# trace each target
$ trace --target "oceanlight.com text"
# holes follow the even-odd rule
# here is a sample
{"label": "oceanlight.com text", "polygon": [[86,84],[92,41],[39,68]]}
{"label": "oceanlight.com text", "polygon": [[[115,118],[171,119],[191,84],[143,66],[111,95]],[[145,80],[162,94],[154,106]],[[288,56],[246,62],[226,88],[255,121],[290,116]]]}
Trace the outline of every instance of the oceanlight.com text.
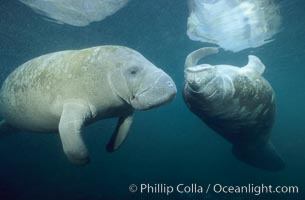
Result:
{"label": "oceanlight.com text", "polygon": [[187,194],[206,194],[210,193],[221,194],[248,194],[258,196],[264,194],[299,194],[299,186],[276,186],[261,184],[257,185],[253,184],[241,185],[229,185],[215,184],[201,185],[196,183],[188,184],[166,185],[168,184],[160,183],[153,184],[147,183],[143,184],[131,184],[129,187],[129,191],[133,193],[148,194],[159,194],[170,195],[174,193]]}
{"label": "oceanlight.com text", "polygon": [[258,185],[250,184],[242,186],[230,186],[218,184],[214,184],[213,187],[212,191],[216,193],[235,194],[252,194],[258,196],[262,194],[298,194],[299,190],[298,186],[281,186],[263,185],[265,184]]}

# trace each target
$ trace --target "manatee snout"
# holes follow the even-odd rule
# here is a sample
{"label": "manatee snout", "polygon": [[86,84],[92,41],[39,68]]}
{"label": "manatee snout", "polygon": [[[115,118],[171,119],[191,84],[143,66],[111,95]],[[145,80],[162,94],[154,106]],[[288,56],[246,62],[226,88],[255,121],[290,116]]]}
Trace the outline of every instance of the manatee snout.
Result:
{"label": "manatee snout", "polygon": [[204,64],[205,65],[199,65],[191,67],[186,68],[184,72],[185,74],[185,78],[188,88],[189,86],[191,90],[195,92],[198,92],[215,77],[215,69],[213,66]]}
{"label": "manatee snout", "polygon": [[151,73],[149,76],[143,83],[146,87],[138,92],[134,97],[131,103],[134,109],[139,110],[145,110],[160,106],[167,103],[171,102],[175,97],[177,92],[177,89],[175,84],[171,77],[161,70]]}

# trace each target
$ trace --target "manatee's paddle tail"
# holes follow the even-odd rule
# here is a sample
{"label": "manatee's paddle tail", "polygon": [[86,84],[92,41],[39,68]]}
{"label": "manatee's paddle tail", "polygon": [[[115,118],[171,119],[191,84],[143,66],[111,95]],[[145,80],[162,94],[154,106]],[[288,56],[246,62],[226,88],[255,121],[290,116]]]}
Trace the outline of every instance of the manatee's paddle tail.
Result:
{"label": "manatee's paddle tail", "polygon": [[133,113],[130,114],[119,118],[117,125],[113,134],[106,148],[106,149],[108,152],[112,152],[119,148],[122,143],[124,142],[127,137],[129,130],[133,120]]}
{"label": "manatee's paddle tail", "polygon": [[285,165],[284,161],[281,157],[277,152],[272,144],[270,142],[265,145],[258,147],[254,148],[240,147],[236,145],[234,145],[232,151],[235,156],[240,160],[252,166],[266,170],[271,171],[278,171],[284,169]]}
{"label": "manatee's paddle tail", "polygon": [[265,66],[258,57],[257,57],[253,55],[249,55],[248,58],[248,64],[241,69],[243,70],[250,71],[252,74],[253,72],[258,74],[261,75],[263,74],[265,70]]}
{"label": "manatee's paddle tail", "polygon": [[200,59],[209,55],[215,54],[219,52],[219,48],[217,47],[203,47],[205,48],[201,48],[190,53],[187,57],[185,63],[185,69],[189,67],[196,66]]}

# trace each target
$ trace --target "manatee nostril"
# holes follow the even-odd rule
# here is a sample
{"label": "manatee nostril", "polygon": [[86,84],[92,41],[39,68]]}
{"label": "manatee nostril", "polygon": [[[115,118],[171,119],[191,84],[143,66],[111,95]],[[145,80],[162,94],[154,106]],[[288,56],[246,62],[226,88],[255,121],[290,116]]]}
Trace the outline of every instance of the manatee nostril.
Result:
{"label": "manatee nostril", "polygon": [[170,87],[173,87],[173,83],[171,81],[167,81],[167,85]]}

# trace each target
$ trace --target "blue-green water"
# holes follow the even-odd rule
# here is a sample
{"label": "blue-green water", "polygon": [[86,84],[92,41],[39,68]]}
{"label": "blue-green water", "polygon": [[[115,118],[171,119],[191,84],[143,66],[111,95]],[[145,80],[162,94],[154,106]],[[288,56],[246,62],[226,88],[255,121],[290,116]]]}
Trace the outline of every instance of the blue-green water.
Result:
{"label": "blue-green water", "polygon": [[[128,139],[118,151],[110,154],[106,152],[105,147],[115,127],[116,119],[104,120],[86,128],[84,138],[90,152],[91,163],[83,168],[69,164],[63,152],[58,135],[23,133],[0,139],[0,200],[52,200],[56,199],[75,200],[165,199],[305,199],[305,70],[305,0],[280,1],[283,28],[273,42],[258,48],[235,53],[222,52],[218,60],[209,60],[213,62],[238,65],[242,66],[246,63],[248,54],[259,56],[266,66],[264,77],[270,82],[276,92],[277,112],[276,120],[272,133],[272,141],[287,163],[285,170],[278,172],[268,172],[248,166],[236,160],[231,153],[231,145],[211,130],[186,108],[181,95],[184,80],[183,73],[184,60],[188,53],[207,44],[190,41],[186,34],[186,25],[188,14],[186,0],[133,0],[124,8],[109,18],[82,28],[56,24],[43,20],[42,17],[16,0],[2,0],[0,6],[0,84],[7,75],[18,66],[28,60],[46,53],[70,49],[77,49],[108,44],[128,46],[140,52],[153,63],[167,72],[175,80],[178,90],[177,98],[169,105],[143,112],[137,112]],[[236,195],[210,193],[206,194],[181,194],[176,192],[168,196],[164,194],[143,194],[129,192],[129,185],[145,183],[153,185],[157,183],[175,186],[181,183],[188,185],[194,183],[204,186],[210,184],[237,185],[260,184],[271,185],[299,186],[299,194],[263,195],[257,196],[248,194]]]}

